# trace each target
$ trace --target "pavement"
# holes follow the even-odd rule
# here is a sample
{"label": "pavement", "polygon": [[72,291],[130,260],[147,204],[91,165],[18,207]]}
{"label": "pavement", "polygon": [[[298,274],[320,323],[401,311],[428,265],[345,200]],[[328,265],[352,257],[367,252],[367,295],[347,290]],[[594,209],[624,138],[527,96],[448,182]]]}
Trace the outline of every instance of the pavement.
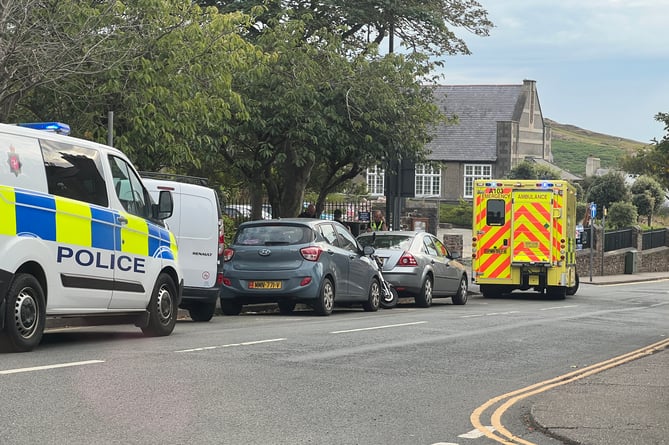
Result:
{"label": "pavement", "polygon": [[[528,398],[530,413],[530,426],[566,445],[669,445],[669,338],[653,347],[640,353],[630,360],[622,359],[611,363],[611,367],[604,370],[553,388]],[[616,284],[669,279],[669,272],[655,272],[604,276],[580,277],[580,286]],[[438,239],[443,239],[443,234],[461,234],[463,238],[463,263],[471,258],[471,229],[438,229]],[[478,294],[478,286],[470,283],[470,292]],[[528,443],[522,441],[512,443]]]}

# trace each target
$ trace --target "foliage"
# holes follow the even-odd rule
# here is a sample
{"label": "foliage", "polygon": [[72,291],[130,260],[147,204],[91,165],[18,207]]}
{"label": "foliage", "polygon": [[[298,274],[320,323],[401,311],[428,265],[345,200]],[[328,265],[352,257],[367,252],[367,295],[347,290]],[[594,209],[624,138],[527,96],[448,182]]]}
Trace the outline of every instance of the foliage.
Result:
{"label": "foliage", "polygon": [[614,172],[610,172],[604,175],[595,178],[587,192],[587,202],[595,202],[598,208],[598,214],[601,215],[604,206],[610,209],[612,202],[629,201],[629,193],[623,177],[620,173]]}
{"label": "foliage", "polygon": [[[59,104],[67,105],[89,92],[84,81],[87,77],[115,70],[121,65],[137,56],[138,50],[133,39],[127,36],[137,31],[141,23],[127,20],[122,16],[118,2],[81,2],[69,0],[49,2],[48,6],[37,0],[14,0],[2,3],[0,10],[0,75],[0,121],[5,122],[20,118],[50,120],[72,117]],[[26,102],[25,98],[39,88],[44,89],[52,99],[48,105]]]}
{"label": "foliage", "polygon": [[629,172],[651,176],[657,179],[665,189],[669,189],[669,113],[658,113],[654,119],[665,124],[665,134],[660,141],[655,140],[653,145],[648,146],[637,152],[625,158],[622,163],[623,167]]}
{"label": "foliage", "polygon": [[612,203],[608,209],[606,220],[606,225],[614,229],[617,229],[633,225],[637,222],[638,216],[636,207],[630,202],[619,201]]}
{"label": "foliage", "polygon": [[648,225],[652,225],[652,218],[653,214],[657,213],[663,204],[665,199],[665,194],[663,189],[659,182],[648,176],[639,176],[629,189],[632,195],[632,203],[636,206],[639,216],[646,216]]}
{"label": "foliage", "polygon": [[528,161],[522,161],[508,173],[509,179],[560,179],[560,173],[554,169],[547,166],[541,165]]}
{"label": "foliage", "polygon": [[264,26],[278,17],[309,18],[308,25],[303,31],[305,40],[310,40],[314,36],[318,36],[323,29],[327,29],[336,34],[340,40],[359,52],[367,52],[371,46],[379,46],[393,36],[408,50],[401,52],[418,53],[439,58],[449,55],[470,53],[465,41],[454,31],[467,31],[480,36],[487,36],[494,24],[488,19],[487,12],[477,0],[466,0],[380,1],[376,0],[329,0],[317,2],[298,0],[200,0],[201,4],[219,7],[222,12],[242,11],[250,14],[260,6],[266,6],[266,11],[258,16],[257,25],[253,30],[259,34]]}
{"label": "foliage", "polygon": [[578,201],[577,200],[576,207],[576,221],[583,221],[586,215],[589,210],[589,206],[586,202]]}
{"label": "foliage", "polygon": [[472,228],[473,218],[473,204],[470,202],[463,199],[460,199],[457,205],[451,204],[441,204],[439,212],[439,221],[443,223],[450,223],[457,226],[468,228]]}

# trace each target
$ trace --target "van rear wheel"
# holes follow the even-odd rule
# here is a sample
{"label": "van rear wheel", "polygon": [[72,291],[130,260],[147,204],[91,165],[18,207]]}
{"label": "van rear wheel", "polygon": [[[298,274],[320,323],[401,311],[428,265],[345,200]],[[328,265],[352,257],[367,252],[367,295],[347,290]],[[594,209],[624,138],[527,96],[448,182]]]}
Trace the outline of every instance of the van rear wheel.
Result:
{"label": "van rear wheel", "polygon": [[147,310],[149,314],[147,326],[141,328],[145,335],[154,337],[170,335],[175,327],[178,312],[176,287],[171,277],[166,273],[161,273],[156,281]]}
{"label": "van rear wheel", "polygon": [[5,329],[0,335],[0,350],[8,352],[28,352],[35,348],[40,342],[43,335],[46,319],[45,300],[42,288],[38,280],[30,274],[20,273],[15,276],[7,294],[5,320]]}

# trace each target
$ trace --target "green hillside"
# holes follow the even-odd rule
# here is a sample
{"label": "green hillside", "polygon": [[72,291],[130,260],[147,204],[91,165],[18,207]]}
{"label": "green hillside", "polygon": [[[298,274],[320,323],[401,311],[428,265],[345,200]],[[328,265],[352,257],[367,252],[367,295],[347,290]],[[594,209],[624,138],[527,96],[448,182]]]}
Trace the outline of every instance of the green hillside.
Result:
{"label": "green hillside", "polygon": [[589,155],[600,158],[602,168],[618,168],[620,160],[625,154],[636,151],[647,144],[640,142],[590,131],[568,124],[561,124],[546,118],[552,129],[552,151],[555,165],[581,177],[585,174],[586,160]]}

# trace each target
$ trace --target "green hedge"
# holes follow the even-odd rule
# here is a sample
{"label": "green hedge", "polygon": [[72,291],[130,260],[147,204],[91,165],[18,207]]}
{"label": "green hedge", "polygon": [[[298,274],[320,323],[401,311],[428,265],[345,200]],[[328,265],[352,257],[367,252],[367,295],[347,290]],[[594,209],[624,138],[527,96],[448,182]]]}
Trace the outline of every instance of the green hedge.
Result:
{"label": "green hedge", "polygon": [[472,229],[473,211],[472,203],[461,199],[458,204],[441,204],[439,218],[440,223],[449,223],[455,226]]}

